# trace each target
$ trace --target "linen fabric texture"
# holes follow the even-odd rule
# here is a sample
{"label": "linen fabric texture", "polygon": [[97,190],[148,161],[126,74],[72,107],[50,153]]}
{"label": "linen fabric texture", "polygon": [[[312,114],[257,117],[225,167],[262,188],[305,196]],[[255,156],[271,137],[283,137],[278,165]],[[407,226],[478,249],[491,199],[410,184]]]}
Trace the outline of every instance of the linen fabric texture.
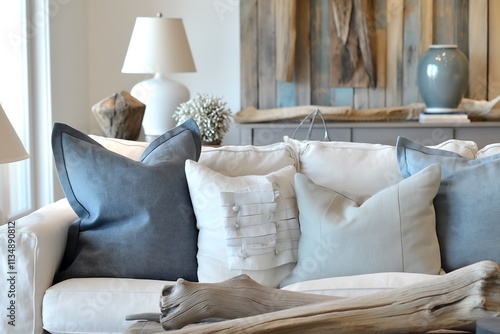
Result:
{"label": "linen fabric texture", "polygon": [[112,277],[169,280],[183,278],[197,281],[196,241],[197,237],[196,220],[191,203],[184,170],[184,162],[188,159],[197,160],[201,152],[201,142],[198,128],[194,120],[189,120],[154,140],[145,150],[138,162],[108,150],[86,135],[64,124],[55,124],[53,129],[52,144],[55,162],[61,185],[70,204],[78,217],[69,228],[65,253],[59,271],[55,277],[55,282],[78,277]]}
{"label": "linen fabric texture", "polygon": [[440,167],[436,163],[412,177],[386,188],[370,197],[343,193],[315,184],[305,175],[298,173],[295,177],[295,183],[301,231],[298,253],[298,262],[292,273],[280,283],[281,287],[302,281],[331,277],[357,275],[381,272],[407,272],[427,274],[438,274],[440,270],[440,260],[439,247],[435,230],[435,213],[432,201],[438,190],[440,178]]}
{"label": "linen fabric texture", "polygon": [[288,166],[265,175],[247,175],[231,177],[222,174],[194,161],[187,160],[185,165],[188,184],[199,230],[198,243],[198,277],[200,282],[213,283],[223,281],[241,274],[246,274],[259,283],[266,286],[277,287],[282,279],[289,274],[295,265],[300,232],[294,186],[294,175],[296,171],[295,166]]}
{"label": "linen fabric texture", "polygon": [[410,177],[431,164],[440,164],[442,169],[442,178],[439,190],[434,200],[437,234],[441,250],[442,268],[447,272],[455,270],[482,260],[490,260],[500,263],[500,205],[500,154],[496,154],[477,159],[466,159],[457,154],[428,148],[400,136],[397,142],[397,150],[399,167],[404,177]]}
{"label": "linen fabric texture", "polygon": [[283,193],[275,189],[271,183],[265,183],[260,185],[250,186],[240,191],[220,193],[222,219],[226,240],[226,249],[228,253],[228,259],[229,269],[256,270],[262,270],[271,269],[292,262],[296,262],[298,242],[300,235],[294,192],[291,187]]}
{"label": "linen fabric texture", "polygon": [[[397,160],[396,147],[391,145],[334,141],[330,142],[318,141],[299,141],[285,136],[284,140],[295,150],[299,158],[299,172],[309,177],[314,183],[328,188],[351,193],[370,196],[383,189],[399,182],[403,179],[399,170]],[[478,150],[476,143],[462,140],[448,140],[430,147],[438,149],[455,152],[465,157],[473,158]]]}

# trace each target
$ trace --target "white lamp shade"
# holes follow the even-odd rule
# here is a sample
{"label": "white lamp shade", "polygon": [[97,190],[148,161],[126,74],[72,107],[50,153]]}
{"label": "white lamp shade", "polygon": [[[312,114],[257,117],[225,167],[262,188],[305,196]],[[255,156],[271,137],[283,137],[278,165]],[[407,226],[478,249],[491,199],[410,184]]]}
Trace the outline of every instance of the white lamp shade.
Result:
{"label": "white lamp shade", "polygon": [[137,17],[122,70],[123,73],[159,73],[164,74],[182,72],[192,72],[196,71],[182,19],[174,18],[152,17]]}
{"label": "white lamp shade", "polygon": [[29,156],[24,147],[8,118],[5,113],[1,105],[0,106],[0,164],[7,163],[27,159]]}

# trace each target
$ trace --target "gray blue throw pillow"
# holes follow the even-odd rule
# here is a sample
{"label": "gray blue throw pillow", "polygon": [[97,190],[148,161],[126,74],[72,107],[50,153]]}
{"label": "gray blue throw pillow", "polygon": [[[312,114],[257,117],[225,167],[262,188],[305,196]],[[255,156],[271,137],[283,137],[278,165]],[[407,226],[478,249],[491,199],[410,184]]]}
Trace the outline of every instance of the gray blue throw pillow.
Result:
{"label": "gray blue throw pillow", "polygon": [[201,142],[198,127],[192,119],[165,133],[150,144],[137,162],[108,150],[86,135],[64,124],[54,124],[52,136],[52,147],[58,175],[66,197],[79,218],[69,228],[66,249],[60,269],[55,278],[56,282],[75,277],[112,277],[169,280],[181,278],[197,281],[197,229],[183,165],[187,159],[198,160],[201,152]]}
{"label": "gray blue throw pillow", "polygon": [[295,177],[295,188],[297,199],[301,234],[298,249],[298,262],[291,274],[281,281],[280,287],[304,281],[331,277],[348,276],[384,272],[408,272],[430,274],[438,274],[440,270],[440,260],[439,247],[435,229],[435,214],[432,202],[440,184],[440,167],[436,164],[425,169],[411,178],[405,179],[370,196],[351,194],[327,188],[316,184],[303,174],[297,173]]}
{"label": "gray blue throw pillow", "polygon": [[434,201],[436,213],[436,225],[441,254],[442,268],[446,271],[452,271],[467,265],[483,260],[492,260],[500,264],[500,154],[473,160],[464,158],[457,154],[450,152],[428,148],[404,138],[399,137],[397,143],[397,154],[400,171],[405,178],[413,175],[430,165],[437,163],[441,165],[442,171],[441,184]]}

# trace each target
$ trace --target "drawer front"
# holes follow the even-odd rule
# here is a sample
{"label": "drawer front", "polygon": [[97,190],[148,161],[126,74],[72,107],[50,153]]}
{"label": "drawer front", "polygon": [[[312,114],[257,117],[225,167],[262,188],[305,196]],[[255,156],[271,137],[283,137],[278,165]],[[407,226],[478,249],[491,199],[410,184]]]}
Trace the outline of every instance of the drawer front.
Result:
{"label": "drawer front", "polygon": [[470,140],[476,142],[479,149],[489,144],[496,143],[500,143],[500,129],[491,127],[477,128],[469,128],[463,127],[465,128],[456,128],[455,135],[457,139],[466,140]]}
{"label": "drawer front", "polygon": [[[264,128],[253,128],[253,145],[266,145],[278,142],[282,142],[285,135],[291,137],[296,127],[268,127]],[[351,137],[351,128],[330,128],[329,126],[328,131],[331,141],[350,141]],[[324,140],[324,130],[319,127],[315,127],[311,133],[311,140]],[[308,131],[307,126],[299,129],[295,135],[295,138],[302,140],[306,138]]]}
{"label": "drawer front", "polygon": [[395,146],[398,136],[402,136],[423,145],[434,145],[453,138],[454,133],[453,128],[446,128],[448,127],[440,128],[439,127],[433,128],[410,128],[399,127],[397,128],[357,128],[353,129],[353,135],[352,142],[377,143]]}

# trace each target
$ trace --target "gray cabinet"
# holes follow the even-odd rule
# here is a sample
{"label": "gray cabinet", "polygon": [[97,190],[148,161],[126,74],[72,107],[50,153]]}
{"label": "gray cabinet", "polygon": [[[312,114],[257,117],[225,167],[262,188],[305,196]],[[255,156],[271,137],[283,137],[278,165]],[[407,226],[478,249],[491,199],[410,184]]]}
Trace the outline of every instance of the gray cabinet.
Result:
{"label": "gray cabinet", "polygon": [[[463,124],[425,124],[410,121],[408,122],[328,122],[327,126],[331,140],[338,141],[375,143],[394,145],[398,136],[402,136],[418,142],[424,145],[433,145],[452,138],[475,141],[480,149],[490,143],[500,143],[500,122],[475,122]],[[265,145],[282,141],[284,135],[291,136],[298,124],[293,122],[277,122],[273,123],[263,123],[241,124],[236,125],[239,131],[239,144]],[[324,132],[321,124],[317,123],[313,130],[311,139],[322,140]],[[304,125],[296,134],[296,139],[305,139],[308,129],[308,125]]]}

